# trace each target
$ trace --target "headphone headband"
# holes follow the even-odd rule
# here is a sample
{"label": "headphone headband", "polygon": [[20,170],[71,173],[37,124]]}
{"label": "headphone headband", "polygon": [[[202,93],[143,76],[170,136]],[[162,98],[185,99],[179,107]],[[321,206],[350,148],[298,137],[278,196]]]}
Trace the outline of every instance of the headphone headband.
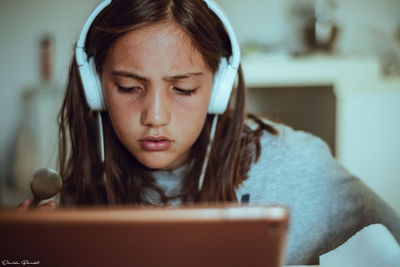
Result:
{"label": "headphone headband", "polygon": [[236,35],[227,17],[221,8],[212,0],[204,0],[204,1],[212,11],[216,14],[223,24],[224,25],[229,37],[231,44],[232,50],[232,54],[230,58],[228,63],[235,69],[237,70],[239,66],[240,62],[240,47],[236,37]]}
{"label": "headphone headband", "polygon": [[[240,61],[240,48],[234,32],[227,17],[219,6],[212,0],[204,0],[208,7],[216,14],[223,24],[230,40],[232,50],[232,54],[228,60],[222,58],[217,72],[214,77],[214,81],[208,109],[208,113],[213,114],[223,114],[227,108],[231,93],[238,69]],[[103,97],[103,93],[101,83],[95,67],[94,58],[88,58],[84,48],[88,32],[92,23],[100,12],[111,3],[111,0],[104,0],[93,10],[83,27],[76,45],[75,56],[78,67],[87,102],[92,110],[104,110],[106,109]]]}
{"label": "headphone headband", "polygon": [[76,50],[80,49],[80,52],[76,51],[76,60],[78,65],[81,65],[87,62],[88,60],[87,56],[85,52],[85,48],[84,48],[86,40],[87,34],[91,25],[99,13],[107,6],[111,3],[111,0],[104,0],[93,10],[89,17],[86,21],[83,27],[76,45]]}

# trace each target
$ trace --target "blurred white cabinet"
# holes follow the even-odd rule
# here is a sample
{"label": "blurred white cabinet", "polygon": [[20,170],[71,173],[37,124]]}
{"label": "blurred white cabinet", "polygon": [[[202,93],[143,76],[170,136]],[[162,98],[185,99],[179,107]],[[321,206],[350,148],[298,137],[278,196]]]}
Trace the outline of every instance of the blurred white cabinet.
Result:
{"label": "blurred white cabinet", "polygon": [[352,173],[360,178],[384,199],[400,214],[400,196],[398,192],[400,185],[400,77],[393,77],[385,78],[380,75],[379,65],[376,59],[371,57],[349,57],[313,56],[301,58],[291,58],[287,56],[253,55],[242,60],[242,64],[246,82],[248,88],[256,87],[273,88],[286,87],[301,88],[307,86],[333,86],[336,97],[336,119],[335,150],[336,158]]}

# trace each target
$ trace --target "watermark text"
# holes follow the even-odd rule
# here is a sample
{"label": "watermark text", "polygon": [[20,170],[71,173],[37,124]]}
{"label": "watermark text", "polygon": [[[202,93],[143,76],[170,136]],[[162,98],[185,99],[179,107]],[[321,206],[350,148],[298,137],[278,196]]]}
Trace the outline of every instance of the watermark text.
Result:
{"label": "watermark text", "polygon": [[1,260],[2,266],[11,265],[20,265],[24,266],[33,265],[39,265],[40,263],[40,261],[21,260]]}

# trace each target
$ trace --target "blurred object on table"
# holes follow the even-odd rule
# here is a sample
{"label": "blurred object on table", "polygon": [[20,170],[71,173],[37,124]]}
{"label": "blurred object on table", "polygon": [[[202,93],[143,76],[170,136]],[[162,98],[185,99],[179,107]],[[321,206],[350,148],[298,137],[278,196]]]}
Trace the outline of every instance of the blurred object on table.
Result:
{"label": "blurred object on table", "polygon": [[318,0],[298,1],[292,0],[287,9],[287,15],[289,23],[288,36],[288,48],[290,53],[295,56],[306,55],[316,51],[331,52],[338,33],[338,29],[333,20],[333,15],[336,4],[331,0]]}
{"label": "blurred object on table", "polygon": [[333,0],[316,0],[315,5],[315,16],[316,20],[315,25],[315,47],[320,50],[328,52],[332,50],[334,42],[336,39],[338,33],[338,29],[333,20],[333,16],[334,10],[337,6]]}
{"label": "blurred object on table", "polygon": [[392,233],[382,224],[371,224],[360,230],[341,245],[335,249],[328,252],[320,256],[320,263],[321,267],[336,267],[340,266],[363,267],[395,267],[400,265],[400,247]]}

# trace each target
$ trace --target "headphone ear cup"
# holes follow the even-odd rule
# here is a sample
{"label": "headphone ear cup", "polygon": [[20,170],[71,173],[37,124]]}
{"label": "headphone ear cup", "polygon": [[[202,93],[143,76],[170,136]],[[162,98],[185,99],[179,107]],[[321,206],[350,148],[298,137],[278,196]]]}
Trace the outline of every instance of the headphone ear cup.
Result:
{"label": "headphone ear cup", "polygon": [[223,114],[227,108],[236,76],[237,70],[236,70],[230,66],[226,58],[222,58],[217,72],[214,77],[214,81],[209,104],[208,109],[208,113],[213,114]]}
{"label": "headphone ear cup", "polygon": [[84,91],[85,92],[86,100],[91,110],[95,110],[99,111],[101,110],[105,110],[105,106],[103,96],[102,88],[100,79],[97,74],[93,58],[90,58],[89,60],[80,66],[79,65],[79,70]]}

